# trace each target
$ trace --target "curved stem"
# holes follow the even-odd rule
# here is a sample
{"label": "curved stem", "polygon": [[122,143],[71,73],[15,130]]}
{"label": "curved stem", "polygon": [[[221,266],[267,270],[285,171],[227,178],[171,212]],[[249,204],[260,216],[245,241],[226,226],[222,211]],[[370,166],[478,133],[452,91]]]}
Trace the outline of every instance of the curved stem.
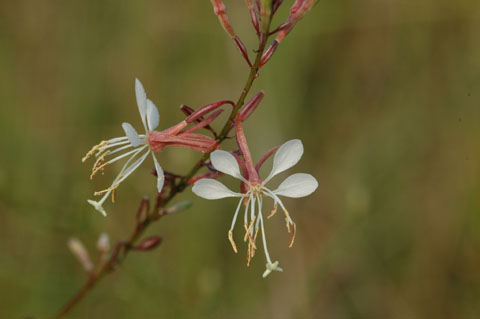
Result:
{"label": "curved stem", "polygon": [[[157,201],[157,203],[152,212],[147,219],[138,225],[127,241],[118,243],[116,249],[118,249],[117,253],[114,252],[110,258],[97,272],[92,274],[82,288],[66,303],[55,317],[57,319],[62,318],[71,311],[71,309],[81,301],[84,297],[107,273],[115,270],[116,266],[122,263],[133,248],[137,241],[152,222],[157,220],[167,214],[163,209],[167,203],[184,190],[188,186],[188,182],[198,171],[209,157],[211,153],[205,153],[186,175],[173,187],[167,197]],[[245,84],[240,95],[235,104],[230,115],[217,139],[219,144],[225,140],[236,115],[245,102],[245,100],[257,76],[263,54],[269,35],[268,29],[267,32],[261,34],[255,60],[251,67]],[[268,22],[268,27],[270,27],[271,18]]]}

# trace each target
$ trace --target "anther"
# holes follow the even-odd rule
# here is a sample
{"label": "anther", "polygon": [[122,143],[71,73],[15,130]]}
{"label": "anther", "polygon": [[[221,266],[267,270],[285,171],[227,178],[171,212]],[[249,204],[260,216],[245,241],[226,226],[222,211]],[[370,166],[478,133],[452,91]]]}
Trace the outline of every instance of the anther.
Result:
{"label": "anther", "polygon": [[239,253],[238,252],[235,242],[233,238],[233,231],[231,228],[228,233],[228,238],[230,242],[235,253]]}
{"label": "anther", "polygon": [[92,174],[93,172],[96,168],[102,164],[105,158],[110,152],[110,150],[105,151],[102,155],[98,157],[98,158],[94,164],[92,168]]}
{"label": "anther", "polygon": [[84,162],[90,158],[99,148],[109,143],[107,141],[103,141],[93,147],[82,159],[82,162]]}
{"label": "anther", "polygon": [[270,213],[267,217],[267,219],[268,219],[275,215],[277,211],[278,207],[277,201],[276,203],[275,201],[274,206]]}
{"label": "anther", "polygon": [[95,192],[94,195],[95,196],[103,195],[104,194],[110,191],[114,191],[119,185],[120,184],[116,184],[106,189],[99,191]]}
{"label": "anther", "polygon": [[247,229],[246,227],[246,232],[244,237],[244,241],[246,241],[248,237],[250,237],[249,235],[256,219],[256,216],[254,216],[254,217],[251,221],[249,226],[248,227]]}
{"label": "anther", "polygon": [[297,224],[293,223],[293,230],[289,244],[289,246],[287,247],[291,248],[293,246],[296,233],[296,225]]}

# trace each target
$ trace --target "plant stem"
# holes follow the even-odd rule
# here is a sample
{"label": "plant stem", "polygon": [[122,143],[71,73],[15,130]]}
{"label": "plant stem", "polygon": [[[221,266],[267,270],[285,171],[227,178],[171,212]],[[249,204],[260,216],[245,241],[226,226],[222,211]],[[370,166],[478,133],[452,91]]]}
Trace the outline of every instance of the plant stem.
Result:
{"label": "plant stem", "polygon": [[[137,241],[152,222],[166,214],[162,212],[163,207],[188,186],[188,180],[192,178],[209,158],[210,153],[205,153],[186,175],[172,188],[168,196],[161,201],[157,200],[157,204],[145,221],[138,225],[127,241],[121,243],[122,254],[119,253],[112,256],[97,272],[92,274],[84,285],[62,308],[55,318],[62,318],[71,311],[71,309],[81,301],[84,297],[106,274],[115,270],[116,266],[122,263],[134,246]],[[251,67],[247,80],[236,103],[230,115],[217,139],[219,144],[225,140],[237,113],[244,104],[246,98],[257,76],[262,57],[269,35],[268,29],[270,28],[271,18],[269,18],[267,31],[260,34],[260,38],[255,60]]]}

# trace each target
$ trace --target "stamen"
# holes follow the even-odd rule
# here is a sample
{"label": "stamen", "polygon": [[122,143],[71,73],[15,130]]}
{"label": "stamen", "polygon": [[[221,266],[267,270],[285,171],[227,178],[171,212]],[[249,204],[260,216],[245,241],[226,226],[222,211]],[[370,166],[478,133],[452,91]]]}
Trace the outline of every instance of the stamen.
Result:
{"label": "stamen", "polygon": [[102,170],[109,165],[129,155],[133,153],[136,153],[131,157],[133,157],[138,154],[138,152],[144,149],[145,147],[144,145],[142,148],[133,150],[116,157],[107,162],[93,170],[92,175],[91,173],[90,179],[94,179],[93,178],[98,172]]}
{"label": "stamen", "polygon": [[[283,209],[285,216],[286,226],[289,233],[291,232],[290,226],[290,222],[291,220],[287,210],[285,209]],[[292,223],[293,225],[293,220]]]}
{"label": "stamen", "polygon": [[228,233],[228,237],[233,249],[235,253],[238,253],[237,247],[233,238],[233,231],[231,228]]}
{"label": "stamen", "polygon": [[278,207],[278,205],[276,201],[274,202],[274,206],[270,213],[267,217],[267,219],[268,219],[275,215],[277,211]]}
{"label": "stamen", "polygon": [[269,255],[267,246],[266,241],[266,237],[264,227],[263,219],[261,214],[260,213],[259,217],[261,221],[260,223],[262,232],[262,240],[263,242],[265,255],[267,260],[268,264],[272,264],[272,262]]}
{"label": "stamen", "polygon": [[124,139],[123,137],[121,141],[112,142],[113,139],[109,141],[103,146],[99,148],[99,150],[103,150],[111,148],[122,145],[129,144],[130,144],[129,140],[125,137]]}
{"label": "stamen", "polygon": [[[276,195],[271,191],[265,187],[263,187],[263,191],[264,190],[266,195],[272,198],[276,202],[277,202],[285,213],[286,217],[290,223],[291,224],[293,224],[293,220],[290,217],[287,210],[286,209],[279,197]],[[287,227],[288,228],[289,228],[288,224]]]}
{"label": "stamen", "polygon": [[112,203],[114,203],[116,199],[116,197],[117,189],[115,188],[112,193]]}
{"label": "stamen", "polygon": [[[129,142],[128,144],[118,148],[114,150],[109,153],[110,155],[113,154],[114,154],[123,150],[127,149],[131,147],[133,147]],[[118,144],[117,146],[119,146]]]}
{"label": "stamen", "polygon": [[106,151],[99,157],[98,158],[94,164],[92,168],[92,174],[93,172],[97,167],[102,164],[105,158],[110,152],[108,149],[107,151]]}
{"label": "stamen", "polygon": [[116,184],[106,189],[100,191],[94,192],[94,195],[97,196],[102,195],[111,191],[114,191],[119,185],[119,183]]}
{"label": "stamen", "polygon": [[[257,236],[259,231],[259,229],[260,228],[256,227],[255,232],[255,234],[253,238],[253,241],[256,243]],[[252,258],[255,254],[255,253],[256,249],[252,251]]]}
{"label": "stamen", "polygon": [[105,163],[100,166],[96,168],[95,167],[95,166],[92,168],[93,170],[90,176],[90,180],[92,180],[96,174],[100,171],[101,171],[106,167],[111,164],[109,163],[111,162],[107,162]]}
{"label": "stamen", "polygon": [[249,225],[247,229],[246,227],[246,232],[244,237],[244,241],[246,241],[248,237],[251,237],[250,234],[251,231],[253,226],[256,219],[256,216],[254,216]]}
{"label": "stamen", "polygon": [[293,223],[293,230],[289,244],[289,246],[287,247],[291,248],[293,246],[296,233],[296,225],[297,224]]}
{"label": "stamen", "polygon": [[103,141],[93,147],[82,159],[82,162],[84,162],[88,160],[99,148],[107,144],[107,141]]}
{"label": "stamen", "polygon": [[243,198],[241,198],[238,204],[233,218],[231,227],[228,234],[228,237],[232,245],[233,249],[235,253],[238,253],[238,251],[235,243],[233,239],[233,231],[238,214],[243,200]]}

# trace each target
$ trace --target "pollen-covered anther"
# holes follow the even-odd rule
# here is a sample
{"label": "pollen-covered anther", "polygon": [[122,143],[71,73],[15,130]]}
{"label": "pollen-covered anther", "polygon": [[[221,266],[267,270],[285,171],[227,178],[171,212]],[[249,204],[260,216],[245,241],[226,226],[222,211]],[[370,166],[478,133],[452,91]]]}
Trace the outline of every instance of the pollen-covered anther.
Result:
{"label": "pollen-covered anther", "polygon": [[[92,168],[92,172],[103,163],[105,158],[110,152],[110,150],[108,150],[102,153],[97,154],[97,155],[98,157]],[[98,156],[100,154],[102,155]]]}
{"label": "pollen-covered anther", "polygon": [[93,147],[82,159],[82,162],[84,162],[88,160],[99,148],[108,144],[108,142],[107,141],[103,141]]}
{"label": "pollen-covered anther", "polygon": [[274,206],[270,213],[267,217],[267,219],[271,218],[272,217],[276,214],[278,207],[278,205],[276,201],[274,205]]}
{"label": "pollen-covered anther", "polygon": [[117,189],[115,189],[117,188],[113,189],[112,195],[111,200],[112,198],[112,203],[114,203],[116,199]]}
{"label": "pollen-covered anther", "polygon": [[255,250],[256,248],[256,246],[253,236],[252,237],[249,233],[248,236],[249,243]]}
{"label": "pollen-covered anther", "polygon": [[111,162],[107,162],[93,169],[92,174],[91,172],[90,179],[92,180],[96,174],[100,171],[101,171],[107,167],[110,163]]}
{"label": "pollen-covered anther", "polygon": [[289,246],[287,247],[291,248],[293,246],[295,238],[296,232],[296,225],[293,221],[293,231],[290,239]]}
{"label": "pollen-covered anther", "polygon": [[255,246],[252,246],[252,250],[251,252],[252,258],[253,258],[255,254],[257,247],[256,249],[256,239],[258,232],[258,227],[255,232],[255,234],[253,238],[253,244],[254,242]]}
{"label": "pollen-covered anther", "polygon": [[237,247],[235,242],[233,238],[233,231],[231,228],[228,233],[228,238],[230,242],[235,253],[238,253]]}
{"label": "pollen-covered anther", "polygon": [[246,262],[247,268],[250,264],[251,260],[252,257],[250,247],[250,242],[247,249],[247,255],[246,260],[247,258],[247,264]]}
{"label": "pollen-covered anther", "polygon": [[116,189],[117,187],[118,189],[119,184],[116,184],[106,189],[100,191],[94,192],[94,196],[97,196],[102,195],[106,193],[111,191],[115,191]]}
{"label": "pollen-covered anther", "polygon": [[291,232],[290,223],[291,223],[291,219],[287,210],[285,208],[284,210],[286,225],[287,229],[289,233]]}
{"label": "pollen-covered anther", "polygon": [[246,227],[246,232],[244,237],[244,241],[246,241],[248,237],[252,237],[250,235],[251,230],[253,227],[254,223],[256,219],[256,216],[254,216],[254,217],[251,221],[248,227],[247,229]]}

